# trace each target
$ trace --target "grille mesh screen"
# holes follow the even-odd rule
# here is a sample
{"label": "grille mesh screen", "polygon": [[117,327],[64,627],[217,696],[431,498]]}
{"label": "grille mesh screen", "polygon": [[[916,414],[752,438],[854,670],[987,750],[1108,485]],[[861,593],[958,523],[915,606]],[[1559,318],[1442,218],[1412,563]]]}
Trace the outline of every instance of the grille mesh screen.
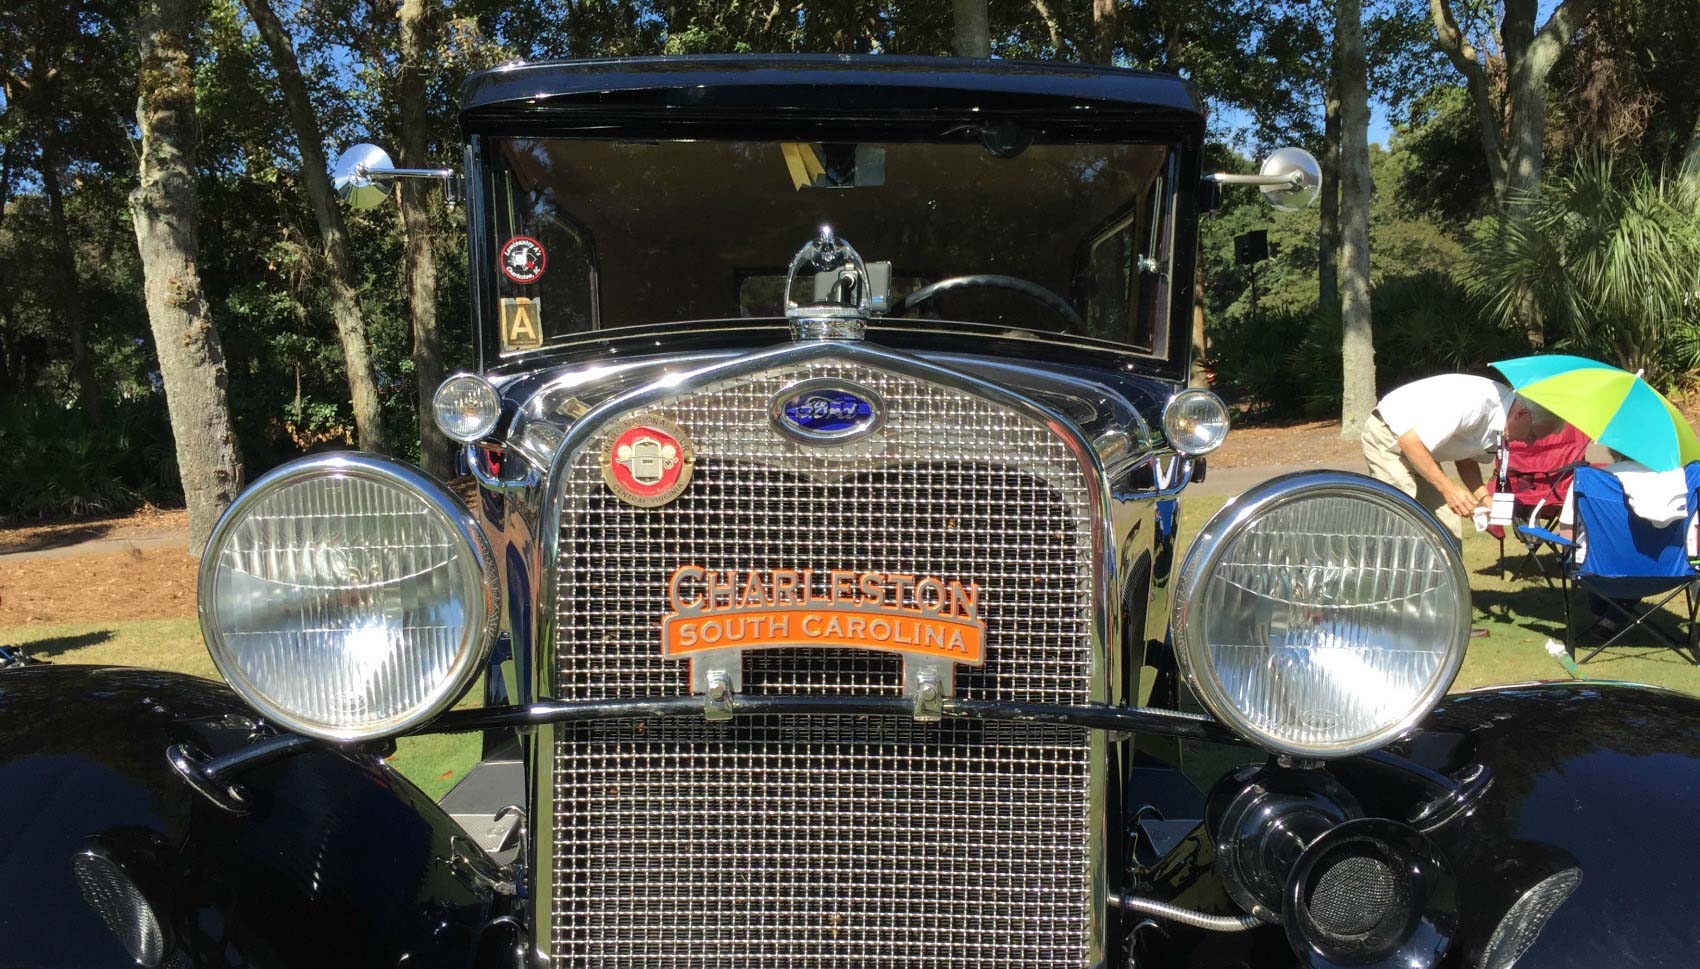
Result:
{"label": "grille mesh screen", "polygon": [[[555,769],[553,951],[562,966],[608,967],[1081,966],[1087,954],[1090,765],[1086,732],[1066,727],[784,716],[716,723],[676,721],[584,725],[560,731]],[[696,472],[684,495],[660,509],[639,509],[617,499],[603,484],[597,439],[566,467],[555,635],[558,695],[570,699],[684,694],[689,690],[687,663],[658,655],[667,575],[685,563],[712,569],[850,569],[916,574],[978,582],[987,633],[986,665],[957,671],[958,696],[1077,704],[1089,700],[1091,583],[1089,498],[1080,465],[1049,429],[975,395],[856,364],[815,360],[696,390],[650,410],[680,424],[697,446]],[[771,397],[795,381],[829,375],[877,389],[887,404],[887,424],[867,440],[839,448],[799,447],[770,429],[767,414]],[[746,654],[744,691],[901,695],[901,657],[871,652],[786,649]]]}

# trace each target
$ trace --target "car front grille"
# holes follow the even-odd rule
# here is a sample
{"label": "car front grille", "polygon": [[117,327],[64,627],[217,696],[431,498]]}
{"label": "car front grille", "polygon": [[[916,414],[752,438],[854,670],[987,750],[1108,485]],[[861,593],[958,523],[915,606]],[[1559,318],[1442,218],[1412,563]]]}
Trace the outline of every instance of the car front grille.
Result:
{"label": "car front grille", "polygon": [[[1088,733],[1065,726],[763,715],[727,721],[619,721],[557,728],[553,777],[550,946],[557,965],[591,967],[1082,966],[1089,959],[1094,840],[1093,766]],[[957,696],[1008,701],[1081,704],[1091,699],[1092,499],[1081,464],[1053,431],[1014,409],[963,390],[859,362],[820,357],[699,387],[642,410],[681,425],[699,454],[691,484],[674,502],[649,510],[624,503],[603,483],[601,432],[592,435],[565,465],[553,632],[556,695],[576,699],[687,694],[688,663],[659,655],[659,630],[670,572],[686,563],[712,569],[852,569],[977,581],[987,633],[985,666],[957,669]],[[743,689],[752,694],[902,695],[902,658],[889,653],[785,649],[746,653]],[[769,400],[795,381],[823,377],[848,379],[880,392],[888,408],[884,427],[864,441],[831,449],[794,444],[771,429]]]}

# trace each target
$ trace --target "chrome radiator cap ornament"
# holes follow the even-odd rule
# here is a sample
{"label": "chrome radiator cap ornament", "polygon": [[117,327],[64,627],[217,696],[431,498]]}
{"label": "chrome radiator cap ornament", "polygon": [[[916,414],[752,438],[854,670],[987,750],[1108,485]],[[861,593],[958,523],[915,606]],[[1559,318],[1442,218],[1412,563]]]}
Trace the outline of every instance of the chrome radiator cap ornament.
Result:
{"label": "chrome radiator cap ornament", "polygon": [[[792,329],[793,339],[861,340],[865,335],[866,323],[873,312],[868,273],[863,259],[849,243],[836,237],[830,225],[821,225],[818,237],[805,244],[794,257],[788,270],[785,289],[785,312]],[[800,304],[791,296],[800,273],[810,287],[811,302]],[[827,281],[824,294],[820,293],[820,280]]]}

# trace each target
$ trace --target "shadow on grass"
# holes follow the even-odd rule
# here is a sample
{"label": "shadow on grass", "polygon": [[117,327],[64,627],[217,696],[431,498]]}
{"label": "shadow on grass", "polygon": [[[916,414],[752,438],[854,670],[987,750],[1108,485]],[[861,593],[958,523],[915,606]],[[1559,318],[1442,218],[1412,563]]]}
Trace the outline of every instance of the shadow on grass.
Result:
{"label": "shadow on grass", "polygon": [[7,554],[40,551],[65,547],[101,538],[108,534],[113,528],[111,523],[100,522],[76,527],[40,532],[22,539],[12,539],[0,540],[0,554]]}
{"label": "shadow on grass", "polygon": [[1555,590],[1548,590],[1545,585],[1511,590],[1479,589],[1473,592],[1472,599],[1474,606],[1484,614],[1481,618],[1486,625],[1514,624],[1542,636],[1563,639],[1565,631],[1563,605],[1560,594]]}
{"label": "shadow on grass", "polygon": [[[1473,603],[1482,614],[1477,624],[1489,628],[1510,625],[1561,643],[1568,642],[1562,592],[1541,585],[1513,590],[1478,590],[1473,593]],[[1591,668],[1615,654],[1626,659],[1650,659],[1659,653],[1678,658],[1679,665],[1693,665],[1687,652],[1679,654],[1672,649],[1672,641],[1686,651],[1688,637],[1686,616],[1680,616],[1666,609],[1657,613],[1626,633],[1588,664]],[[1579,659],[1614,635],[1617,628],[1607,631],[1597,625],[1599,618],[1590,607],[1585,595],[1573,593],[1576,631],[1576,654]]]}
{"label": "shadow on grass", "polygon": [[37,659],[48,659],[79,649],[100,644],[111,640],[115,634],[109,630],[96,630],[90,632],[30,641],[22,647],[25,653]]}
{"label": "shadow on grass", "polygon": [[[1635,662],[1657,664],[1662,667],[1670,667],[1673,671],[1694,669],[1695,665],[1692,657],[1665,646],[1645,646],[1637,644],[1621,646],[1615,644],[1579,668],[1588,678],[1637,680],[1646,678],[1644,670],[1627,675],[1615,675],[1612,667]],[[1586,650],[1591,647],[1579,648],[1578,659],[1586,655]]]}

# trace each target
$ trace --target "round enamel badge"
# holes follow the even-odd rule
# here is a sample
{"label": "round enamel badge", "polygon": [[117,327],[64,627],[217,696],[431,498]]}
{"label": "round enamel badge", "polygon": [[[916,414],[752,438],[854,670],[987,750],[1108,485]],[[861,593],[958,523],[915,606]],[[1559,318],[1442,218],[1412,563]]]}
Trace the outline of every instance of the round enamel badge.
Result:
{"label": "round enamel badge", "polygon": [[500,267],[507,277],[517,283],[528,284],[535,282],[542,276],[546,265],[546,253],[540,243],[528,236],[515,236],[505,243],[500,254]]}
{"label": "round enamel badge", "polygon": [[603,476],[610,489],[624,501],[637,507],[658,507],[674,500],[689,483],[695,460],[694,448],[680,425],[664,418],[649,416],[626,420],[610,432],[603,450]]}

